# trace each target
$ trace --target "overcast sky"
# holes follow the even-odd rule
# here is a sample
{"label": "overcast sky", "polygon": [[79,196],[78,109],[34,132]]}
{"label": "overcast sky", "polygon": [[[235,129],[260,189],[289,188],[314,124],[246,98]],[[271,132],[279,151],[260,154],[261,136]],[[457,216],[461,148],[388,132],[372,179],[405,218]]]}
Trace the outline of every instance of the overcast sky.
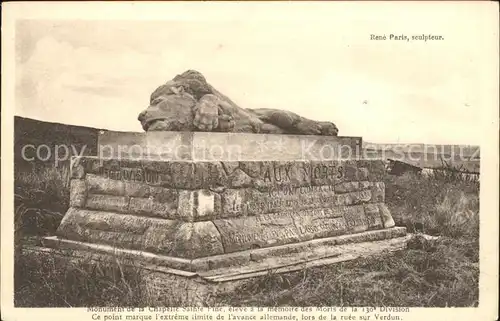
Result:
{"label": "overcast sky", "polygon": [[[386,8],[372,14],[341,10],[319,11],[287,16],[287,10],[282,11],[283,18],[261,15],[257,7],[250,13],[240,12],[224,19],[203,19],[184,21],[169,19],[162,21],[24,20],[16,25],[16,114],[41,120],[127,131],[142,131],[136,116],[148,106],[150,93],[161,84],[190,68],[203,73],[212,85],[243,107],[287,109],[309,118],[337,123],[341,136],[363,136],[364,140],[374,142],[454,143],[479,144],[481,127],[479,114],[482,107],[482,83],[485,78],[485,38],[486,27],[480,14],[471,14],[470,8],[455,3],[440,10],[391,10]],[[392,33],[410,36],[424,34],[442,35],[445,41],[370,41],[370,34],[388,35]]]}

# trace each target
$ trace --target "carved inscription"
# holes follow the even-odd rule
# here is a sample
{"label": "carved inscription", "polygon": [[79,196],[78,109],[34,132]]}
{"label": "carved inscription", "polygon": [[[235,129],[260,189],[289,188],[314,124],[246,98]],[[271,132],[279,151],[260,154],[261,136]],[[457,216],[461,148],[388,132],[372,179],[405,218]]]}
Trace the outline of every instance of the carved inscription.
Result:
{"label": "carved inscription", "polygon": [[357,206],[339,207],[298,211],[287,211],[279,213],[258,215],[238,218],[215,220],[214,223],[221,235],[221,237],[226,253],[260,247],[265,247],[304,241],[320,237],[329,237],[366,230],[367,226],[363,206]]}
{"label": "carved inscription", "polygon": [[296,242],[300,241],[299,234],[290,215],[286,213],[281,214],[263,215],[257,217],[247,217],[230,219],[218,220],[213,221],[220,233],[224,248],[226,253],[254,248],[265,247]]}
{"label": "carved inscription", "polygon": [[264,182],[268,182],[279,183],[283,181],[291,181],[292,179],[291,174],[292,170],[292,166],[291,164],[287,164],[283,165],[271,163],[271,165],[266,167],[264,170],[263,174],[263,178]]}
{"label": "carved inscription", "polygon": [[319,181],[332,182],[340,180],[344,177],[344,167],[336,163],[327,162],[323,163],[313,163],[309,162],[293,163],[279,163],[267,162],[262,164],[260,178],[265,185],[284,185],[290,183],[307,183]]}
{"label": "carved inscription", "polygon": [[162,174],[158,172],[146,169],[140,168],[129,168],[121,167],[123,168],[115,169],[101,168],[100,175],[108,179],[137,182],[141,182],[153,185],[159,184],[162,180]]}
{"label": "carved inscription", "polygon": [[343,166],[332,165],[322,164],[311,164],[305,163],[301,170],[303,174],[305,179],[318,180],[326,179],[327,180],[335,180],[342,179],[344,175],[344,170]]}
{"label": "carved inscription", "polygon": [[223,205],[223,213],[232,216],[240,214],[259,214],[301,210],[334,206],[336,201],[334,187],[329,185],[321,186],[304,186],[300,187],[284,186],[274,186],[265,192],[261,192],[255,189],[250,188],[246,189],[232,189],[226,190],[222,195]]}
{"label": "carved inscription", "polygon": [[368,229],[368,223],[364,211],[364,205],[356,205],[354,206],[349,206],[339,207],[343,213],[343,217],[345,218],[346,224],[347,229],[354,232],[359,232],[364,231]]}
{"label": "carved inscription", "polygon": [[337,194],[335,190],[335,185],[321,185],[319,186],[303,186],[299,187],[287,186],[275,186],[264,192],[252,188],[242,189],[229,189],[222,193],[222,202],[223,206],[222,210],[223,216],[255,215],[269,213],[274,213],[288,211],[294,211],[326,208],[340,206],[345,206],[366,203],[371,200],[371,190],[355,191],[341,194]]}

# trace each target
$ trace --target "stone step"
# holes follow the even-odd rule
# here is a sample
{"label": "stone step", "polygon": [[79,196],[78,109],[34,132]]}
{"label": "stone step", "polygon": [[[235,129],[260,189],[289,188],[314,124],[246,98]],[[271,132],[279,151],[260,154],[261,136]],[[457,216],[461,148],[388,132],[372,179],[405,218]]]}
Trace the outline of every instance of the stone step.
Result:
{"label": "stone step", "polygon": [[[394,227],[392,228],[326,238],[321,238],[303,242],[272,247],[242,251],[226,254],[216,255],[192,260],[188,259],[155,254],[149,252],[126,249],[100,244],[74,241],[53,236],[43,238],[43,245],[49,248],[71,251],[80,251],[105,255],[122,260],[131,260],[146,265],[150,265],[182,271],[183,276],[188,272],[192,272],[203,278],[216,281],[220,278],[238,278],[238,276],[251,275],[274,269],[293,270],[295,265],[298,269],[305,263],[327,258],[341,260],[345,260],[356,257],[387,248],[391,248],[407,239],[406,228],[402,227]],[[168,273],[176,273],[174,270]]]}

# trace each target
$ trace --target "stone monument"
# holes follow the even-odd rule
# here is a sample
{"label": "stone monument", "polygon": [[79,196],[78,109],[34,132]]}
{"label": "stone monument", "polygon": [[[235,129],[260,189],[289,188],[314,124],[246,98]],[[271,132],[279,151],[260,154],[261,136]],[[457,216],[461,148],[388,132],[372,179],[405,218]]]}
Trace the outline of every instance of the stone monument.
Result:
{"label": "stone monument", "polygon": [[61,249],[69,248],[103,260],[115,259],[140,265],[143,272],[144,286],[153,299],[162,304],[173,294],[186,305],[205,304],[210,293],[230,291],[250,278],[266,275],[270,271],[285,273],[309,267],[339,262],[403,247],[407,238],[405,228],[396,226],[384,201],[385,187],[382,178],[385,172],[384,161],[360,159],[361,138],[357,137],[340,137],[334,123],[314,121],[289,112],[277,110],[247,110],[239,107],[208,84],[202,74],[190,70],[157,89],[151,96],[151,106],[138,116],[146,133],[127,133],[105,132],[100,135],[98,157],[75,157],[72,161],[70,206],[55,235],[44,239],[45,246]]}

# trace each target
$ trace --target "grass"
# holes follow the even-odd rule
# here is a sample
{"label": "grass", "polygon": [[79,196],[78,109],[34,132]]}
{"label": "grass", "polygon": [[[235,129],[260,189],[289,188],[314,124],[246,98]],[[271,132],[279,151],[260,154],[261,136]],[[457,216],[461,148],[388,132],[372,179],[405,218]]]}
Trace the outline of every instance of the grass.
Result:
{"label": "grass", "polygon": [[[386,191],[386,202],[391,210],[397,225],[406,226],[409,232],[429,234],[440,237],[432,241],[419,236],[411,240],[407,250],[381,256],[362,259],[329,266],[313,268],[290,274],[269,274],[263,278],[251,279],[229,296],[218,295],[215,305],[250,306],[280,306],[287,305],[310,306],[354,306],[461,307],[478,306],[479,251],[479,181],[458,175],[437,173],[430,175],[417,175],[389,176],[385,177]],[[68,265],[57,263],[55,258],[34,256],[17,250],[15,260],[15,306],[146,306],[148,302],[141,288],[137,269],[124,270],[116,263],[104,269],[94,264]],[[19,245],[28,236],[53,234],[62,216],[46,213],[64,213],[69,197],[67,188],[67,171],[48,170],[38,175],[32,174],[16,174],[17,197],[16,224]]]}
{"label": "grass", "polygon": [[86,262],[76,264],[62,260],[54,255],[37,255],[31,252],[25,253],[17,252],[16,265],[14,280],[15,284],[15,307],[59,307],[122,306],[126,302],[131,306],[137,306],[141,304],[143,296],[140,280],[140,275],[136,269],[125,269],[119,263],[104,265],[87,260]]}
{"label": "grass", "polygon": [[14,196],[15,216],[14,224],[15,228],[15,244],[20,245],[19,239],[31,236],[53,235],[69,206],[69,186],[70,176],[69,167],[63,167],[59,168],[51,167],[43,167],[35,171],[15,171],[15,192]]}

